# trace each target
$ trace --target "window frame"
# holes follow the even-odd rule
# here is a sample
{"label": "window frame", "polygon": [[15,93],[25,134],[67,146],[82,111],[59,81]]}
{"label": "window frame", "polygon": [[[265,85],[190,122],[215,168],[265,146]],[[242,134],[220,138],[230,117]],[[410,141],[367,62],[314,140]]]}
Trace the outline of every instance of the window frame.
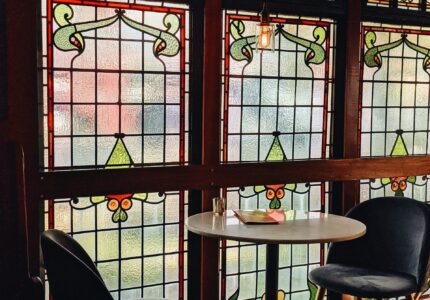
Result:
{"label": "window frame", "polygon": [[[25,155],[26,181],[25,187],[28,200],[28,212],[29,236],[30,274],[39,274],[39,241],[42,199],[69,196],[83,196],[91,194],[122,193],[132,190],[154,192],[190,189],[190,214],[211,210],[211,198],[219,194],[220,188],[270,183],[288,180],[299,182],[316,181],[334,181],[333,205],[331,211],[342,214],[359,201],[359,179],[430,173],[430,156],[386,158],[359,158],[357,129],[359,120],[358,109],[359,77],[359,34],[361,21],[400,22],[410,25],[430,26],[429,13],[386,8],[370,8],[355,0],[345,0],[345,5],[339,0],[322,9],[313,1],[300,5],[296,1],[286,4],[275,1],[273,8],[281,12],[301,14],[316,14],[335,18],[342,29],[337,31],[337,46],[346,50],[336,52],[336,89],[334,130],[334,159],[272,163],[220,164],[219,157],[220,142],[221,76],[220,64],[222,49],[221,42],[213,44],[213,40],[221,41],[222,21],[222,9],[233,5],[237,8],[259,10],[260,3],[256,1],[247,6],[245,0],[235,1],[207,0],[205,6],[197,0],[191,2],[193,44],[191,58],[194,66],[191,72],[191,118],[193,125],[190,146],[190,165],[179,167],[150,167],[121,170],[96,170],[40,172],[39,161],[42,152],[39,143],[39,119],[36,113],[41,105],[34,99],[41,99],[40,80],[40,42],[35,38],[19,38],[31,36],[38,38],[40,27],[33,24],[39,24],[39,1],[23,1],[5,0],[6,23],[7,75],[7,100],[9,107],[6,118],[0,121],[1,141],[14,140],[23,146]],[[217,299],[218,249],[216,240],[194,236],[190,238],[190,251],[194,251],[188,264],[199,268],[189,268],[188,298],[193,299],[198,295],[212,295],[201,299]],[[38,55],[28,55],[29,51]]]}

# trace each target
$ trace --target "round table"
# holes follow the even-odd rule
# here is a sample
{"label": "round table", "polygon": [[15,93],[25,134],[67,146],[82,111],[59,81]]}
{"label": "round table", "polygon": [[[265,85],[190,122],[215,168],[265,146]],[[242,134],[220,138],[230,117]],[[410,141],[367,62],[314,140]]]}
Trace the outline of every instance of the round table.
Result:
{"label": "round table", "polygon": [[316,212],[290,211],[268,210],[269,215],[279,221],[279,224],[248,225],[243,223],[235,216],[233,211],[229,210],[222,216],[217,216],[210,212],[202,213],[194,215],[188,218],[185,223],[189,231],[204,236],[214,238],[267,244],[266,257],[272,257],[266,260],[266,299],[271,300],[276,298],[278,278],[279,244],[303,244],[337,242],[351,240],[361,237],[366,233],[366,226],[362,223],[356,220],[349,218],[335,215]]}

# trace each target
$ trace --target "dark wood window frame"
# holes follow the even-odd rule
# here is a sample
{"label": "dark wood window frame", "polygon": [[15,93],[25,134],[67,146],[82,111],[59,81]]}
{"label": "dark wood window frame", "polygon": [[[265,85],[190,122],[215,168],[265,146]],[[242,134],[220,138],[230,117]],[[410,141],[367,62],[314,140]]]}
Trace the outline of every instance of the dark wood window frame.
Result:
{"label": "dark wood window frame", "polygon": [[[321,1],[271,1],[272,11],[308,15],[316,15],[334,18],[338,22],[337,39],[336,86],[333,159],[274,163],[220,164],[220,160],[221,56],[222,8],[260,10],[261,1],[231,0],[221,0],[191,1],[192,29],[192,77],[202,79],[190,82],[193,99],[191,108],[192,128],[190,165],[182,167],[154,167],[127,169],[40,172],[39,120],[37,114],[40,104],[33,99],[40,99],[38,64],[38,57],[28,53],[38,53],[39,46],[38,15],[39,0],[23,1],[5,0],[5,24],[6,56],[7,93],[2,90],[2,96],[6,95],[9,109],[5,120],[0,121],[0,141],[12,140],[24,146],[26,167],[26,189],[29,202],[29,228],[35,229],[30,232],[30,272],[37,275],[39,268],[39,234],[42,199],[76,196],[123,193],[136,190],[150,192],[190,190],[190,214],[211,209],[211,198],[219,193],[220,188],[291,181],[300,182],[333,181],[333,212],[344,213],[359,201],[359,179],[422,174],[430,174],[430,156],[423,156],[396,158],[359,158],[358,139],[359,51],[360,24],[362,20],[415,25],[430,26],[428,13],[387,8],[367,7],[357,0],[327,1],[321,7]],[[189,298],[218,299],[218,245],[216,241],[191,235],[189,243]]]}

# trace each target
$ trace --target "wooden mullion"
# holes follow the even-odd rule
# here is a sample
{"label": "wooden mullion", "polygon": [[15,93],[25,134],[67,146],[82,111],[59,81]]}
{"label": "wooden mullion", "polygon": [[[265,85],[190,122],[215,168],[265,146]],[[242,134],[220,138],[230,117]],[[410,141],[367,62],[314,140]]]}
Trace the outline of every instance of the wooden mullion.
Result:
{"label": "wooden mullion", "polygon": [[427,0],[421,0],[420,3],[420,8],[421,12],[426,12],[427,10]]}
{"label": "wooden mullion", "polygon": [[[345,84],[344,125],[343,148],[343,158],[357,158],[360,156],[359,149],[359,113],[360,71],[360,40],[361,14],[362,6],[361,1],[353,0],[348,0],[347,16],[346,21],[346,37]],[[360,181],[343,182],[342,193],[342,213],[344,214],[359,202],[360,192]]]}
{"label": "wooden mullion", "polygon": [[[204,54],[203,59],[204,63],[203,76],[203,107],[202,158],[203,167],[208,167],[210,173],[220,162],[220,156],[221,142],[220,138],[221,106],[221,81],[222,27],[222,0],[206,0],[204,10],[204,40],[203,44]],[[201,248],[201,289],[200,300],[218,300],[219,296],[219,267],[218,263],[219,253],[219,243],[217,239],[202,237]],[[206,212],[212,210],[212,198],[219,195],[220,190],[211,181],[211,187],[204,190],[202,196],[202,211]]]}
{"label": "wooden mullion", "polygon": [[398,8],[398,0],[390,0],[390,7],[393,8]]}
{"label": "wooden mullion", "polygon": [[[191,32],[190,54],[191,58],[190,91],[190,139],[189,143],[190,163],[193,165],[202,165],[202,99],[203,89],[202,85],[203,69],[203,38],[204,20],[203,16],[204,2],[200,0],[194,0],[190,7],[190,16]],[[200,268],[196,267],[200,265],[201,257],[201,236],[188,231],[188,272],[187,277],[188,281],[187,288],[187,293],[188,299],[198,299],[201,293]],[[191,216],[201,212],[202,206],[202,191],[195,189],[190,189],[188,195],[189,199],[188,204],[188,215]]]}
{"label": "wooden mullion", "polygon": [[[346,28],[346,22],[345,18],[342,18],[337,21],[336,31],[335,70],[335,95],[334,102],[332,142],[333,147],[332,152],[332,158],[337,159],[342,159],[344,154],[344,130],[345,92],[345,78],[346,74],[345,70],[346,60],[346,52],[345,54],[347,33]],[[332,198],[329,202],[329,212],[337,214],[342,214],[343,182],[338,181],[334,181],[331,186]]]}

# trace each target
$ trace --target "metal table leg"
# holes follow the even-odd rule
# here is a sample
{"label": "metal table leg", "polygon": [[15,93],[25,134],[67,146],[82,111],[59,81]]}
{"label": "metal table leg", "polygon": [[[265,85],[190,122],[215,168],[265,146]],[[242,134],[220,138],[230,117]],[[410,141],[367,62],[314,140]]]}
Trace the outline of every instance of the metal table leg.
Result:
{"label": "metal table leg", "polygon": [[266,288],[265,292],[266,296],[266,300],[276,300],[277,293],[278,287],[278,275],[279,253],[279,244],[267,244],[266,253]]}

